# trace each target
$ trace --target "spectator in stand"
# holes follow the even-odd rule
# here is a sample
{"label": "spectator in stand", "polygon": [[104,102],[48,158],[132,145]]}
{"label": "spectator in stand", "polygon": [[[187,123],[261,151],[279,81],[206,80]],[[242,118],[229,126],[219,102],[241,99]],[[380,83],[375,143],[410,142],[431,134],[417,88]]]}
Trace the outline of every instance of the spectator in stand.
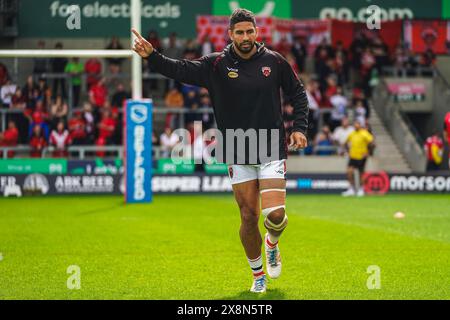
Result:
{"label": "spectator in stand", "polygon": [[178,60],[182,58],[183,54],[183,50],[179,44],[177,38],[177,34],[173,31],[169,36],[168,40],[167,45],[164,46],[163,50],[165,55],[170,58]]}
{"label": "spectator in stand", "polygon": [[388,47],[379,36],[376,36],[373,40],[371,46],[371,50],[375,59],[375,67],[378,71],[379,74],[383,73],[382,72],[382,67],[387,66],[389,63],[389,51]]}
{"label": "spectator in stand", "polygon": [[59,122],[61,122],[66,123],[67,121],[68,110],[69,110],[67,103],[64,101],[61,95],[57,95],[55,102],[52,105],[50,110],[51,128],[55,130]]}
{"label": "spectator in stand", "polygon": [[86,124],[83,118],[83,116],[82,111],[78,110],[74,110],[73,117],[68,121],[68,125],[70,136],[70,141],[71,139],[73,145],[82,145],[86,144],[87,135],[86,130]]}
{"label": "spectator in stand", "polygon": [[57,125],[56,130],[52,130],[50,137],[50,145],[55,147],[55,150],[53,152],[53,157],[58,158],[68,157],[68,153],[67,149],[71,142],[70,139],[70,135],[68,130],[66,130],[64,122],[60,121]]}
{"label": "spectator in stand", "polygon": [[307,56],[307,47],[305,38],[298,36],[294,38],[294,41],[291,49],[291,53],[292,53],[296,61],[296,63],[299,69],[300,73],[304,73],[305,71],[305,63]]}
{"label": "spectator in stand", "polygon": [[336,71],[338,78],[338,83],[342,86],[348,83],[349,79],[349,70],[348,53],[346,49],[344,47],[342,41],[338,41],[336,45],[335,52],[335,61]]}
{"label": "spectator in stand", "polygon": [[367,119],[370,118],[370,111],[368,99],[366,97],[362,88],[355,87],[353,90],[352,105],[355,106],[357,105],[359,100],[361,100],[362,103],[366,112],[366,117]]}
{"label": "spectator in stand", "polygon": [[30,145],[31,149],[30,153],[30,157],[35,158],[41,158],[43,149],[47,146],[47,142],[42,132],[42,129],[40,125],[35,125],[33,128],[32,134],[30,140]]}
{"label": "spectator in stand", "polygon": [[[180,91],[179,91],[175,88],[171,88],[166,95],[165,99],[165,103],[166,107],[170,108],[174,108],[178,109],[183,107],[184,105],[184,100],[183,96]],[[175,122],[176,122],[178,118],[178,114],[168,113],[166,115],[165,123],[165,127],[175,127]]]}
{"label": "spectator in stand", "polygon": [[332,74],[333,70],[331,63],[329,60],[333,60],[332,59],[328,57],[327,51],[326,49],[322,49],[317,53],[317,57],[315,59],[315,71],[318,77],[318,79],[320,86],[321,91],[325,91],[326,87],[326,79]]}
{"label": "spectator in stand", "polygon": [[[199,90],[201,89],[195,86],[186,84],[182,84],[182,91],[184,99],[184,107],[189,110],[195,110],[199,108],[200,101],[199,100]],[[198,117],[199,114],[195,112],[187,112],[185,115],[185,125],[194,121],[199,120]]]}
{"label": "spectator in stand", "polygon": [[[123,60],[123,58],[107,58],[106,61],[107,61],[110,73],[115,74],[120,73],[121,71],[121,67]],[[108,50],[122,50],[123,48],[117,36],[112,36],[111,41],[105,49]]]}
{"label": "spectator in stand", "polygon": [[[432,49],[430,48],[421,54],[420,59],[420,66],[426,68],[432,68],[434,65],[436,60],[436,56]],[[421,73],[422,76],[433,76],[433,71],[431,70],[423,70]]]}
{"label": "spectator in stand", "polygon": [[0,98],[2,102],[3,108],[9,108],[11,104],[12,100],[12,96],[13,97],[16,91],[17,87],[15,84],[13,84],[11,80],[7,80],[5,85],[2,86],[0,90]]}
{"label": "spectator in stand", "polygon": [[331,97],[335,95],[337,92],[337,88],[338,88],[337,84],[337,80],[335,76],[334,75],[327,77],[327,85],[324,98],[322,102],[322,107],[325,108],[332,108],[331,101]]}
{"label": "spectator in stand", "polygon": [[293,54],[289,52],[288,52],[285,57],[291,67],[294,71],[297,76],[300,72],[299,68],[296,62],[296,60]]}
{"label": "spectator in stand", "polygon": [[149,41],[152,45],[154,49],[161,52],[162,51],[162,47],[161,42],[159,38],[158,33],[154,30],[150,30],[148,34],[147,41]]}
{"label": "spectator in stand", "polygon": [[85,128],[87,136],[86,139],[86,143],[89,144],[93,144],[95,140],[96,127],[95,126],[95,119],[92,105],[88,102],[85,102],[83,106],[83,113],[82,117],[85,123]]}
{"label": "spectator in stand", "polygon": [[84,67],[82,63],[80,63],[79,58],[75,57],[66,65],[65,70],[66,73],[70,74],[71,78],[71,86],[70,90],[72,91],[73,102],[72,100],[73,105],[70,107],[78,107],[79,103],[81,87],[81,75],[82,75],[84,71]]}
{"label": "spectator in stand", "polygon": [[[209,93],[207,89],[201,87],[199,95],[200,101],[200,108],[204,109],[208,109],[212,110],[212,105]],[[205,112],[201,115],[201,120],[203,124],[205,130],[206,130],[213,127],[214,125],[214,118],[213,113]]]}
{"label": "spectator in stand", "polygon": [[[165,45],[163,49],[166,56],[170,58],[178,60],[182,59],[183,55],[183,50],[179,44],[177,39],[177,35],[174,31],[169,36],[167,45]],[[173,88],[176,84],[175,80],[171,79],[166,79],[166,88],[165,92]]]}
{"label": "spectator in stand", "polygon": [[100,61],[96,58],[91,58],[85,62],[84,69],[85,72],[87,77],[86,82],[87,88],[86,86],[87,91],[89,91],[93,85],[94,85],[100,81],[102,72],[102,65]]}
{"label": "spectator in stand", "polygon": [[190,60],[192,60],[198,58],[200,55],[200,51],[196,42],[192,39],[188,39],[186,42],[185,47],[183,53],[184,58]]}
{"label": "spectator in stand", "polygon": [[116,90],[113,95],[111,101],[112,106],[117,108],[120,110],[122,109],[126,100],[131,98],[131,93],[125,90],[125,86],[121,83],[119,82],[116,87]]}
{"label": "spectator in stand", "polygon": [[276,51],[285,57],[287,56],[287,54],[291,52],[292,48],[291,44],[290,44],[288,39],[287,39],[286,35],[283,35],[279,42],[276,46]]}
{"label": "spectator in stand", "polygon": [[179,108],[183,107],[184,103],[184,99],[182,93],[175,88],[174,88],[170,90],[169,90],[165,98],[165,105],[170,108]]}
{"label": "spectator in stand", "polygon": [[[66,66],[68,62],[68,58],[52,58],[50,61],[51,69],[52,73],[57,74],[57,78],[54,78],[52,94],[53,92],[53,97],[56,97],[56,95],[60,94],[64,97],[62,98],[67,98],[66,89],[66,83],[64,75]],[[55,49],[60,50],[64,49],[62,43],[59,42],[55,45]],[[59,87],[61,87],[61,92],[59,92]]]}
{"label": "spectator in stand", "polygon": [[106,79],[102,78],[99,82],[92,86],[89,92],[89,100],[93,107],[94,105],[94,114],[96,121],[98,121],[100,113],[100,111],[104,106],[107,99],[108,94],[106,84],[105,86]]}
{"label": "spectator in stand", "polygon": [[159,140],[156,134],[155,130],[152,130],[152,145],[155,146],[159,146]]}
{"label": "spectator in stand", "polygon": [[365,33],[361,30],[361,31],[357,33],[354,39],[351,44],[350,49],[351,56],[352,58],[351,63],[352,61],[352,67],[355,72],[354,77],[355,83],[358,83],[362,80],[359,78],[360,74],[359,71],[361,67],[362,56],[364,51],[368,46],[369,45],[369,41]]}
{"label": "spectator in stand", "polygon": [[431,67],[435,64],[436,56],[432,49],[427,49],[426,51],[422,53],[420,61],[420,65],[424,67]]}
{"label": "spectator in stand", "polygon": [[17,87],[15,92],[11,99],[11,102],[10,109],[24,111],[26,107],[26,100],[22,93],[22,89],[18,87]]}
{"label": "spectator in stand", "polygon": [[[444,120],[443,135],[444,139],[447,143],[449,148],[450,148],[450,112],[448,112],[445,116]],[[449,159],[448,164],[450,169],[450,153],[449,155]]]}
{"label": "spectator in stand", "polygon": [[360,74],[362,82],[362,86],[366,96],[370,97],[371,95],[371,91],[370,82],[372,75],[372,70],[375,68],[376,64],[376,60],[374,55],[370,47],[367,47],[363,52],[362,56],[361,57],[361,63]]}
{"label": "spectator in stand", "polygon": [[208,34],[206,34],[203,38],[200,47],[200,55],[203,56],[210,54],[214,52],[215,52],[215,47],[213,43],[211,41]]}
{"label": "spectator in stand", "polygon": [[339,146],[338,153],[341,156],[346,154],[346,142],[348,137],[350,133],[354,131],[353,125],[352,127],[347,117],[344,117],[342,120],[341,125],[335,129],[332,135],[332,138],[333,142]]}
{"label": "spectator in stand", "polygon": [[160,137],[159,142],[160,140],[160,145],[162,149],[162,157],[166,158],[170,157],[173,147],[180,141],[180,137],[176,134],[173,132],[172,128],[168,127],[166,127]]}
{"label": "spectator in stand", "polygon": [[[9,121],[8,123],[8,127],[5,131],[0,133],[0,147],[13,147],[17,146],[19,137],[19,133],[18,129],[17,129],[14,121]],[[8,151],[7,157],[9,158],[13,158],[14,156],[14,152],[12,151]]]}
{"label": "spectator in stand", "polygon": [[[44,57],[33,58],[33,74],[40,78],[42,77],[42,74],[47,73],[49,69],[49,59]],[[38,42],[38,50],[45,50],[45,41],[41,40],[39,41]]]}
{"label": "spectator in stand", "polygon": [[318,123],[320,115],[320,108],[319,103],[321,95],[320,91],[318,88],[318,83],[312,79],[311,81],[307,82],[306,87],[306,94],[308,99],[309,105],[309,109],[310,111],[308,115],[308,135],[313,138],[317,133],[318,127]]}
{"label": "spectator in stand", "polygon": [[427,164],[426,168],[427,172],[431,171],[435,171],[439,170],[443,160],[444,145],[443,141],[440,137],[438,131],[435,131],[432,136],[428,137],[426,140],[424,147],[427,158]]}
{"label": "spectator in stand", "polygon": [[50,108],[52,100],[51,97],[52,97],[52,93],[45,80],[46,79],[40,79],[38,80],[37,89],[39,93],[39,97],[40,97],[44,99],[44,105],[49,108]]}
{"label": "spectator in stand", "polygon": [[336,93],[330,97],[330,102],[332,106],[332,108],[330,120],[330,127],[331,131],[332,131],[340,125],[343,119],[347,116],[347,112],[348,100],[343,94],[343,90],[342,87],[338,86],[336,90]]}
{"label": "spectator in stand", "polygon": [[49,116],[44,106],[42,98],[41,100],[38,100],[34,109],[25,109],[25,115],[29,121],[29,136],[31,136],[34,131],[34,126],[39,126],[44,135],[45,139],[48,139],[49,133],[49,126],[47,121],[49,120]]}
{"label": "spectator in stand", "polygon": [[408,57],[407,52],[403,46],[402,45],[398,45],[395,50],[395,52],[392,59],[392,64],[395,69],[396,74],[397,76],[401,76],[405,69],[408,61]]}
{"label": "spectator in stand", "polygon": [[323,37],[321,41],[317,47],[316,48],[314,54],[314,56],[316,60],[318,59],[325,58],[325,60],[329,59],[334,57],[334,51],[327,38],[325,37]]}
{"label": "spectator in stand", "polygon": [[34,81],[32,75],[28,76],[25,84],[23,88],[23,96],[25,97],[28,109],[29,108],[34,107],[35,103],[36,96],[35,95],[35,90],[39,88]]}
{"label": "spectator in stand", "polygon": [[[96,141],[96,146],[105,146],[111,143],[111,139],[114,133],[116,122],[113,118],[110,110],[106,108],[102,110],[101,121],[97,124],[98,132],[98,137]],[[96,155],[100,157],[104,157],[106,152],[97,150]]]}
{"label": "spectator in stand", "polygon": [[329,127],[325,125],[319,133],[318,133],[314,142],[314,152],[316,155],[325,156],[331,155],[335,153],[333,149],[332,150],[333,145],[333,141],[332,141],[330,129]]}
{"label": "spectator in stand", "polygon": [[111,117],[114,121],[114,131],[111,137],[109,142],[112,144],[117,145],[122,145],[123,125],[123,120],[122,113],[119,111],[122,109],[112,105],[108,100],[105,105],[105,109],[109,109],[111,113]]}
{"label": "spectator in stand", "polygon": [[316,80],[311,80],[310,84],[311,84],[310,90],[309,92],[314,99],[318,105],[319,108],[323,107],[324,103],[324,98],[320,89],[320,85],[318,81]]}
{"label": "spectator in stand", "polygon": [[6,83],[9,78],[8,70],[4,64],[0,62],[0,87],[1,87],[6,84]]}
{"label": "spectator in stand", "polygon": [[408,58],[406,64],[406,68],[407,76],[416,76],[417,74],[416,68],[418,67],[420,59],[419,58],[412,50],[408,49],[406,49],[407,54]]}
{"label": "spectator in stand", "polygon": [[[8,118],[13,121],[17,127],[19,132],[24,133],[28,132],[28,120],[25,116],[24,113],[26,109],[26,101],[21,89],[17,88],[14,96],[12,97],[11,102],[10,110],[18,112],[11,113]],[[27,136],[22,135],[18,137],[21,143],[25,142]]]}
{"label": "spectator in stand", "polygon": [[366,110],[364,107],[362,100],[357,100],[356,104],[354,108],[354,119],[360,123],[362,127],[367,128],[367,117]]}

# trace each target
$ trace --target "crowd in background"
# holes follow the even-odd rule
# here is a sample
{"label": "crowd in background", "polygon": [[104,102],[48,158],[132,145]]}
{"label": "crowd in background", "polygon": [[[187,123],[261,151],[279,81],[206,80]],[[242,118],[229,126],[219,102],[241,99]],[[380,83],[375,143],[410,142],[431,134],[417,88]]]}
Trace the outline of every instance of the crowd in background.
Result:
{"label": "crowd in background", "polygon": [[[1,108],[16,110],[8,115],[7,128],[0,136],[0,146],[13,146],[19,144],[28,144],[32,148],[31,156],[40,157],[44,146],[55,146],[53,156],[67,156],[67,146],[72,145],[122,145],[122,110],[124,101],[130,97],[129,87],[119,76],[122,71],[124,59],[118,58],[104,59],[92,58],[83,62],[77,57],[69,59],[65,58],[34,58],[33,73],[23,85],[16,84],[9,76],[5,65],[0,64],[0,90]],[[309,126],[308,132],[309,146],[303,153],[321,155],[344,154],[346,137],[352,130],[352,122],[357,121],[369,130],[370,109],[369,104],[372,89],[385,66],[392,66],[413,76],[417,66],[432,66],[436,57],[429,51],[421,55],[415,55],[401,45],[392,54],[380,37],[369,38],[360,33],[347,50],[339,41],[334,47],[324,38],[309,58],[307,41],[303,38],[295,38],[291,41],[285,38],[271,48],[280,52],[304,81],[310,105]],[[144,96],[154,98],[159,92],[164,107],[171,109],[183,108],[187,111],[181,119],[179,112],[167,113],[161,131],[153,133],[153,143],[162,147],[166,155],[179,139],[173,131],[181,125],[193,131],[193,121],[202,121],[204,130],[215,126],[208,90],[167,79],[148,78],[144,79]],[[160,39],[155,31],[150,31],[147,37],[155,49],[171,58],[192,60],[215,51],[215,47],[207,36],[199,43],[191,39],[183,41],[173,33],[166,39]],[[283,99],[283,112],[286,131],[292,127],[294,114],[292,106],[287,99]],[[118,39],[114,36],[106,49],[124,49]],[[143,65],[144,74],[153,74],[144,60]],[[55,78],[44,77],[45,73],[63,75]],[[37,49],[45,49],[45,41],[39,41]],[[57,43],[54,49],[63,49],[62,43]],[[310,69],[307,65],[308,57],[313,63]],[[104,152],[98,151],[96,156],[105,156]]]}

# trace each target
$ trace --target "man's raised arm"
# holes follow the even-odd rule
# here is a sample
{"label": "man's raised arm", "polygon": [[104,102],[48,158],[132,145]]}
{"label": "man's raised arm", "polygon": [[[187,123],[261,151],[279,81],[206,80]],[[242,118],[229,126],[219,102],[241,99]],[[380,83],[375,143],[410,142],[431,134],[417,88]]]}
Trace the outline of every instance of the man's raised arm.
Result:
{"label": "man's raised arm", "polygon": [[151,70],[178,81],[189,84],[204,87],[208,87],[208,79],[209,59],[208,55],[197,60],[189,61],[191,60],[179,60],[171,59],[154,50],[153,46],[133,28],[132,31],[136,38],[134,42],[134,46],[132,49],[143,58],[148,60]]}

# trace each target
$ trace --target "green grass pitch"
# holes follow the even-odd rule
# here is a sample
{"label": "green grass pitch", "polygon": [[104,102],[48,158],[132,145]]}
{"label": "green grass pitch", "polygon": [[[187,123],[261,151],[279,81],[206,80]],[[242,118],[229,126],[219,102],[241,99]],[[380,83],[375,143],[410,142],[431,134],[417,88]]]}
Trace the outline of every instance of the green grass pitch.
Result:
{"label": "green grass pitch", "polygon": [[[156,195],[152,205],[124,205],[122,197],[104,196],[36,197],[17,199],[0,199],[0,299],[450,299],[450,195],[393,195],[381,197],[343,198],[336,196],[288,195],[287,202],[289,225],[280,241],[284,272],[279,279],[269,281],[267,294],[259,295],[249,294],[252,278],[238,235],[240,221],[238,211],[232,195],[202,195],[192,196]],[[81,271],[81,289],[72,291],[67,288],[67,268],[71,265],[78,265]],[[366,269],[372,265],[379,266],[381,289],[368,290],[367,281],[370,276]],[[407,217],[402,220],[393,219],[395,211],[403,211]]]}

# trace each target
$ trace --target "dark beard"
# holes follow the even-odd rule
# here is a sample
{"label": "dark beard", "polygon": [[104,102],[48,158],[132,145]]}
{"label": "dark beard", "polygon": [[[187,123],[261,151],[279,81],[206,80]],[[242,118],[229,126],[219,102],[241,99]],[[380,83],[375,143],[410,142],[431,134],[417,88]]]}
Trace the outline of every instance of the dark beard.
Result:
{"label": "dark beard", "polygon": [[[240,52],[244,54],[248,54],[252,50],[255,45],[255,43],[247,42],[248,43],[243,43],[240,45],[236,43],[235,44],[236,49],[240,51]],[[250,44],[250,48],[249,46],[247,50],[247,48],[243,48],[242,45],[244,44]]]}

